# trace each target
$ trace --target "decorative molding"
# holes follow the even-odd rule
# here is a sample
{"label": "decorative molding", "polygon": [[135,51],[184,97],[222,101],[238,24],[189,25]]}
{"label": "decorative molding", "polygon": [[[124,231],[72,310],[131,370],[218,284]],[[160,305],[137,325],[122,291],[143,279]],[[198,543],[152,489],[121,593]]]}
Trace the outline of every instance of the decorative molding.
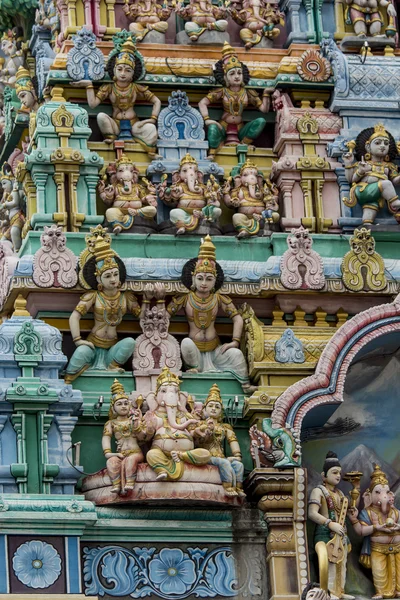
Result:
{"label": "decorative molding", "polygon": [[54,224],[49,227],[45,226],[40,239],[41,243],[41,247],[35,254],[33,258],[33,270],[32,279],[39,288],[60,287],[66,289],[74,287],[77,284],[78,278],[76,270],[77,263],[77,259],[72,251],[66,247],[66,236],[62,228]]}
{"label": "decorative molding", "polygon": [[50,544],[39,540],[33,540],[24,543],[17,548],[12,560],[12,566],[14,573],[18,580],[29,588],[38,589],[45,589],[51,586],[59,577],[61,573],[61,559],[59,554],[55,548]]}

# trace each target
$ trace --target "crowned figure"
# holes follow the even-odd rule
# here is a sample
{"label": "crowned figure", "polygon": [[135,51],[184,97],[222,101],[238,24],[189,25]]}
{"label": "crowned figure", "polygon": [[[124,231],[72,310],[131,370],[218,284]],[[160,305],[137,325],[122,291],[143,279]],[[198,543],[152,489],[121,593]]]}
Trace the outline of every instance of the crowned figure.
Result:
{"label": "crowned figure", "polygon": [[17,71],[16,78],[15,88],[17,96],[21,103],[23,112],[37,112],[39,106],[37,92],[33,81],[28,70],[21,66]]}
{"label": "crowned figure", "polygon": [[400,182],[399,170],[394,162],[398,155],[398,151],[395,140],[382,124],[378,124],[373,127],[367,128],[360,132],[355,141],[347,142],[349,151],[343,154],[343,160],[346,171],[346,178],[350,185],[350,198],[343,198],[343,202],[349,207],[353,207],[358,203],[362,209],[362,218],[363,224],[372,224],[379,210],[386,204],[389,210],[393,214],[396,221],[400,223],[400,201],[395,188]]}
{"label": "crowned figure", "polygon": [[[121,289],[126,279],[126,270],[123,262],[120,258],[111,248],[111,237],[101,225],[91,229],[91,233],[86,236],[87,249],[80,255],[79,264],[81,269],[80,276],[80,282],[83,287],[91,290],[82,295],[69,320],[70,329],[74,342],[77,347],[68,364],[66,371],[65,380],[68,384],[73,381],[87,369],[123,372],[123,366],[133,353],[135,342],[131,337],[118,341],[117,327],[121,322],[125,314],[131,314],[136,317],[140,316],[141,310],[136,298],[132,292]],[[80,329],[80,320],[89,310],[93,310],[94,325],[87,339],[82,339]]]}
{"label": "crowned figure", "polygon": [[[207,235],[201,244],[198,258],[191,259],[184,265],[181,278],[182,283],[188,288],[188,292],[173,298],[167,309],[170,314],[174,315],[181,311],[185,312],[189,325],[189,337],[182,340],[181,347],[182,357],[188,371],[195,372],[230,372],[239,380],[245,393],[252,393],[255,388],[250,383],[245,357],[239,348],[243,327],[243,320],[230,297],[222,294],[218,291],[223,284],[224,276],[222,269],[216,261],[215,247],[210,236]],[[221,344],[215,328],[215,323],[219,309],[233,321],[233,336],[231,343]]]}
{"label": "crowned figure", "polygon": [[26,222],[24,213],[25,203],[25,195],[23,191],[19,189],[19,185],[18,181],[14,175],[10,164],[4,163],[0,172],[0,184],[2,195],[0,203],[0,210],[7,213],[9,224],[7,230],[3,232],[3,238],[11,241],[15,252],[18,252],[22,243],[22,230]]}

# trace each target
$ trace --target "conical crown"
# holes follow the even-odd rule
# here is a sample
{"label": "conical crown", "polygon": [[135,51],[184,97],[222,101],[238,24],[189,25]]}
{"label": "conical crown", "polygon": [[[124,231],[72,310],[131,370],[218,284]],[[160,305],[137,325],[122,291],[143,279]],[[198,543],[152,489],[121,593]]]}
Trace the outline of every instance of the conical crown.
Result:
{"label": "conical crown", "polygon": [[111,418],[114,416],[113,411],[114,403],[123,398],[128,400],[128,395],[125,391],[123,385],[115,378],[111,388],[111,393],[110,404],[109,417]]}
{"label": "conical crown", "polygon": [[209,235],[207,235],[201,243],[198,255],[198,259],[193,273],[194,275],[201,272],[213,273],[216,277],[216,249]]}
{"label": "conical crown", "polygon": [[210,390],[204,405],[205,407],[210,402],[218,402],[222,405],[222,402],[220,390],[217,384],[213,384]]}
{"label": "conical crown", "polygon": [[240,172],[241,174],[244,170],[249,168],[258,170],[258,168],[256,164],[249,159],[247,159],[240,169]]}
{"label": "conical crown", "polygon": [[378,485],[388,485],[388,480],[386,474],[381,470],[379,465],[375,465],[374,471],[371,475],[370,490],[371,491]]}
{"label": "conical crown", "polygon": [[193,157],[188,153],[181,159],[180,163],[180,167],[181,167],[185,164],[195,164],[197,167],[197,162],[195,158]]}
{"label": "conical crown", "polygon": [[21,66],[20,66],[17,72],[16,77],[15,87],[17,95],[22,91],[25,91],[33,93],[35,92],[33,83],[28,70]]}
{"label": "conical crown", "polygon": [[234,48],[232,48],[228,42],[224,42],[222,53],[223,68],[225,73],[232,69],[241,67],[241,63],[239,60]]}
{"label": "conical crown", "polygon": [[160,387],[165,384],[174,385],[174,384],[178,386],[178,388],[179,388],[181,381],[178,376],[170,371],[169,368],[165,366],[162,370],[160,374],[157,379],[156,388],[156,393],[157,393]]}

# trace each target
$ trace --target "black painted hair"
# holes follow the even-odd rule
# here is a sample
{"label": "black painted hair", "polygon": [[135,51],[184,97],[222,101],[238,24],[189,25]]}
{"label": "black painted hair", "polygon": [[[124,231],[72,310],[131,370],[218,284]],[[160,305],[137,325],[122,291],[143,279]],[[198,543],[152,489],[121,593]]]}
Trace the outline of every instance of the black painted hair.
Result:
{"label": "black painted hair", "polygon": [[341,467],[339,460],[336,454],[336,453],[333,452],[328,450],[323,467],[323,472],[325,476],[326,476],[329,470],[330,469],[334,467]]}
{"label": "black painted hair", "polygon": [[[310,590],[315,589],[315,588],[320,589],[320,584],[315,582],[311,582],[306,585],[302,592],[301,599],[302,600],[306,600],[307,595]],[[327,594],[329,598],[331,595],[329,590],[327,590]]]}
{"label": "black painted hair", "polygon": [[[85,264],[83,268],[83,276],[86,282],[90,285],[91,289],[96,290],[98,289],[98,284],[95,273],[96,271],[96,262],[95,257],[91,257]],[[114,259],[117,263],[119,271],[121,285],[125,284],[126,278],[126,270],[125,265],[122,260],[118,256],[114,256]]]}
{"label": "black painted hair", "polygon": [[[356,160],[360,161],[367,152],[365,145],[368,141],[370,137],[374,134],[374,127],[369,127],[360,132],[356,139],[355,154]],[[398,152],[397,148],[396,143],[392,135],[386,130],[388,134],[389,138],[389,161],[392,162],[398,157]]]}
{"label": "black painted hair", "polygon": [[[223,62],[224,61],[220,60],[214,65],[214,78],[218,84],[224,86],[225,84]],[[248,68],[244,63],[239,63],[242,69],[244,86],[248,84],[250,80],[250,74]]]}
{"label": "black painted hair", "polygon": [[[114,71],[115,65],[118,55],[117,53],[108,60],[107,67],[107,71],[111,79],[113,80],[114,76]],[[133,81],[140,79],[142,73],[143,67],[140,61],[136,56],[135,59],[135,66],[133,76]]]}
{"label": "black painted hair", "polygon": [[[194,272],[195,268],[198,258],[193,258],[186,262],[182,269],[181,280],[185,287],[190,290],[192,285],[192,273]],[[224,274],[222,269],[220,265],[216,262],[217,277],[216,275],[215,291],[221,288],[224,282]]]}

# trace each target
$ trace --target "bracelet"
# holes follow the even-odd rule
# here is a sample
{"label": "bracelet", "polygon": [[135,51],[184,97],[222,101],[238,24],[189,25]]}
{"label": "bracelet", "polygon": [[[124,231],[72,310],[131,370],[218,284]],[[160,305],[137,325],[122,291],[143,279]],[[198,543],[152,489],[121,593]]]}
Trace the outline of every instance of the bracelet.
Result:
{"label": "bracelet", "polygon": [[94,89],[94,88],[93,84],[91,84],[87,86],[86,89]]}
{"label": "bracelet", "polygon": [[240,345],[241,340],[242,339],[238,337],[234,337],[233,336],[232,341],[235,341],[239,343]]}
{"label": "bracelet", "polygon": [[210,119],[210,117],[207,113],[207,115],[203,116],[203,120],[205,121]]}
{"label": "bracelet", "polygon": [[155,120],[156,122],[158,118],[158,116],[152,115],[151,115],[150,118],[151,119]]}
{"label": "bracelet", "polygon": [[108,453],[111,453],[112,452],[111,448],[108,448],[103,450],[104,455]]}
{"label": "bracelet", "polygon": [[165,299],[159,299],[155,302],[158,304],[162,304],[165,303]]}
{"label": "bracelet", "polygon": [[142,300],[142,304],[150,304],[150,300],[144,299]]}
{"label": "bracelet", "polygon": [[73,337],[73,342],[74,342],[78,341],[82,339],[80,335],[78,336],[74,338]]}
{"label": "bracelet", "polygon": [[324,522],[324,527],[328,528],[329,530],[329,525],[332,521],[332,519],[326,519],[325,524]]}

